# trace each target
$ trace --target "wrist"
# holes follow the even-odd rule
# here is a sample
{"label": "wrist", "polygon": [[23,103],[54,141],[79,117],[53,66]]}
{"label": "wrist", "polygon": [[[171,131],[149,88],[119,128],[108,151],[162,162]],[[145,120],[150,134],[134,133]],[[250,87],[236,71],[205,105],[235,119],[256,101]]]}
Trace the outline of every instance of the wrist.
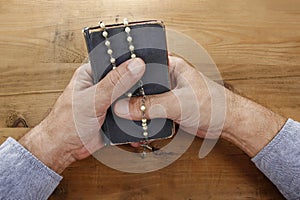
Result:
{"label": "wrist", "polygon": [[18,141],[23,146],[42,162],[47,166],[58,174],[62,173],[65,168],[75,161],[70,150],[57,139],[52,132],[48,129],[44,120],[43,122],[42,122],[31,130]]}
{"label": "wrist", "polygon": [[224,128],[222,135],[223,138],[231,142],[240,148],[251,157],[255,156],[258,152],[262,150],[277,134],[285,123],[286,119],[283,117],[260,105],[250,100],[235,94],[228,90],[227,95],[227,115]]}

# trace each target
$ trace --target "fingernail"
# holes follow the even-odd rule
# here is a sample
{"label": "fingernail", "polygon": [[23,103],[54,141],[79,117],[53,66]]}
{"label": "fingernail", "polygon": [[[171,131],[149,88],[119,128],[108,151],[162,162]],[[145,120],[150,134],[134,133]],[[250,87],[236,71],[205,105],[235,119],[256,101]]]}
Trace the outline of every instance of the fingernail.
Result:
{"label": "fingernail", "polygon": [[143,61],[139,58],[134,58],[136,59],[132,59],[128,65],[128,69],[130,70],[132,74],[138,74],[142,72],[144,68],[144,64],[145,65]]}
{"label": "fingernail", "polygon": [[115,108],[116,115],[117,114],[122,115],[122,116],[130,114],[129,113],[129,101],[127,100],[120,100],[116,103]]}

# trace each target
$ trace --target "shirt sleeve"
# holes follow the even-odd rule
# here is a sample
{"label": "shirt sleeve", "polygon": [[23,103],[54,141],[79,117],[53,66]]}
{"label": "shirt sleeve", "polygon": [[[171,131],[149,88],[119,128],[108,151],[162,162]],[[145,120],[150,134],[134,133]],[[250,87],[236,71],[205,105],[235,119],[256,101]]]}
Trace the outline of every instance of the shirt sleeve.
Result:
{"label": "shirt sleeve", "polygon": [[274,183],[285,198],[292,200],[296,199],[300,199],[300,123],[289,119],[286,123],[282,129],[273,140],[258,153],[252,160],[259,169]]}
{"label": "shirt sleeve", "polygon": [[15,140],[12,138],[8,138],[0,147],[0,199],[18,199],[22,200],[43,199],[47,199],[58,185],[62,178],[61,176],[56,173],[46,166]]}

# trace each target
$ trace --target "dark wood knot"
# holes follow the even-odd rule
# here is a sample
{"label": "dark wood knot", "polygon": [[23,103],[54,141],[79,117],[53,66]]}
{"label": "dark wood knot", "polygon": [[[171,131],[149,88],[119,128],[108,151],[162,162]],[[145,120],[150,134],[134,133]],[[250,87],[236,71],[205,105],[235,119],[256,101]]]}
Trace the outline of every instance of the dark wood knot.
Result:
{"label": "dark wood knot", "polygon": [[19,113],[13,111],[13,112],[10,113],[6,121],[7,128],[8,127],[14,128],[17,127],[21,127],[28,128],[28,124],[24,117]]}

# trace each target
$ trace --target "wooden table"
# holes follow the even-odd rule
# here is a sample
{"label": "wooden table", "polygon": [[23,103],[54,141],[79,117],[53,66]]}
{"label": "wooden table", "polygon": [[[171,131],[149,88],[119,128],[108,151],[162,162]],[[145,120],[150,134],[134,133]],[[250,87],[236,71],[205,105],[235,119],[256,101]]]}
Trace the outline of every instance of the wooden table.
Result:
{"label": "wooden table", "polygon": [[[0,74],[0,139],[2,143],[8,136],[19,138],[29,130],[25,128],[12,128],[17,116],[24,117],[29,127],[34,127],[45,117],[63,90],[77,67],[83,62],[87,55],[81,30],[84,26],[94,26],[101,18],[109,23],[127,16],[130,20],[151,19],[162,19],[167,26],[190,36],[205,47],[216,63],[224,80],[240,93],[287,117],[300,121],[300,66],[300,0],[188,0],[184,1],[170,0],[161,1],[153,0],[97,0],[75,0],[53,1],[30,0],[24,1],[10,0],[1,2]],[[98,162],[92,157],[75,163],[63,172],[64,179],[50,199],[203,199],[284,199],[274,185],[259,171],[245,154],[228,142],[220,140],[212,152],[205,159],[199,160],[198,153],[202,140],[197,138],[186,153],[173,164],[161,170],[145,174],[128,174],[111,169]]]}

